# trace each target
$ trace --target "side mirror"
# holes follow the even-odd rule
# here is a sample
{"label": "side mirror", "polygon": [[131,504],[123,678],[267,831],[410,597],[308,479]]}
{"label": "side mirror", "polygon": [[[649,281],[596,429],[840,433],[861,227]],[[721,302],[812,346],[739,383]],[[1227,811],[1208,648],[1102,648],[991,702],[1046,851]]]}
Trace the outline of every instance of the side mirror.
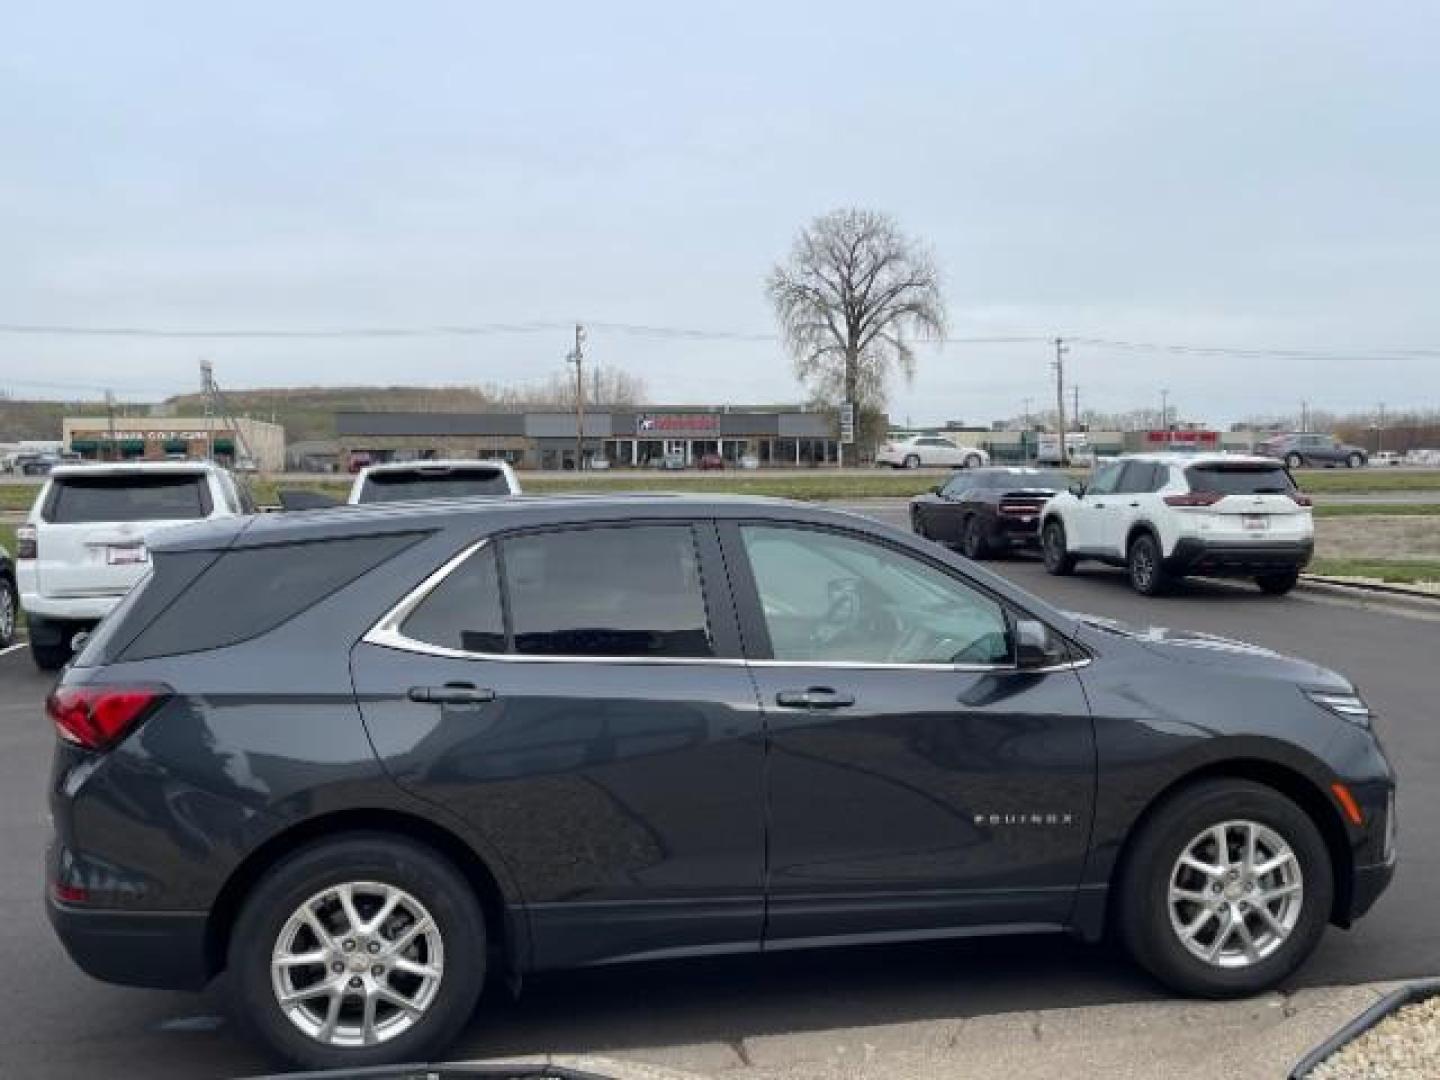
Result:
{"label": "side mirror", "polygon": [[1077,498],[1082,498],[1086,490],[1086,485],[1080,481],[1073,481],[1068,486],[1068,491]]}
{"label": "side mirror", "polygon": [[1030,619],[1016,619],[1014,623],[1014,648],[1017,667],[1021,669],[1044,667],[1057,662],[1059,658],[1051,633],[1041,621]]}

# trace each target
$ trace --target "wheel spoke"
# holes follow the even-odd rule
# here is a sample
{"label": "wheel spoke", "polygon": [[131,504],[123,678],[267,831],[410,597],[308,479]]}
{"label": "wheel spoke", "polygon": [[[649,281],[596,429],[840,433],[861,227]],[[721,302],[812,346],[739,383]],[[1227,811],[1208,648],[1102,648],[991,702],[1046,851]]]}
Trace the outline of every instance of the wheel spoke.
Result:
{"label": "wheel spoke", "polygon": [[1181,864],[1202,874],[1209,878],[1219,877],[1224,871],[1224,866],[1215,865],[1202,861],[1191,852],[1187,851],[1180,859]]}
{"label": "wheel spoke", "polygon": [[400,895],[398,891],[393,889],[387,889],[385,898],[380,908],[374,916],[366,922],[363,928],[364,932],[368,934],[377,932],[382,928],[384,923],[394,911],[400,900]]}
{"label": "wheel spoke", "polygon": [[322,947],[332,949],[336,948],[336,944],[331,934],[308,903],[302,910],[301,915],[302,919],[318,939]]}
{"label": "wheel spoke", "polygon": [[1182,938],[1187,941],[1193,940],[1198,932],[1213,919],[1217,917],[1216,913],[1212,910],[1206,909],[1199,914],[1196,918],[1182,929]]}
{"label": "wheel spoke", "polygon": [[1172,885],[1170,889],[1169,897],[1172,902],[1180,901],[1201,904],[1205,903],[1208,897],[1204,890],[1191,890]]}
{"label": "wheel spoke", "polygon": [[1254,906],[1256,913],[1266,924],[1272,933],[1282,941],[1289,935],[1289,931],[1275,916],[1263,902]]}
{"label": "wheel spoke", "polygon": [[1253,867],[1253,874],[1257,877],[1265,877],[1291,862],[1295,858],[1294,853],[1287,848],[1265,862]]}
{"label": "wheel spoke", "polygon": [[363,929],[364,923],[359,914],[354,901],[354,890],[352,885],[346,884],[338,887],[336,891],[341,908],[347,921],[346,933],[351,934],[359,932]]}
{"label": "wheel spoke", "polygon": [[372,990],[366,993],[363,1000],[362,1035],[362,1040],[365,1045],[372,1045],[376,1040],[376,1012],[379,999],[377,992]]}
{"label": "wheel spoke", "polygon": [[1256,897],[1257,906],[1263,906],[1270,901],[1282,898],[1301,891],[1303,887],[1300,882],[1291,882],[1269,889],[1257,890]]}
{"label": "wheel spoke", "polygon": [[323,994],[327,995],[334,994],[337,989],[337,981],[328,979],[302,988],[293,990],[278,997],[277,1002],[283,1008],[287,1008],[300,1002],[314,998]]}
{"label": "wheel spoke", "polygon": [[330,997],[325,1019],[318,1032],[318,1038],[323,1042],[329,1043],[334,1036],[344,998],[344,993],[337,985],[333,990]]}
{"label": "wheel spoke", "polygon": [[1244,917],[1234,919],[1235,930],[1240,938],[1247,960],[1254,962],[1260,958],[1253,936]]}
{"label": "wheel spoke", "polygon": [[434,926],[428,918],[422,918],[415,922],[401,933],[390,945],[389,951],[394,954],[402,954],[419,935],[429,932]]}
{"label": "wheel spoke", "polygon": [[1256,854],[1257,830],[1254,822],[1246,822],[1246,835],[1244,847],[1242,854],[1241,873],[1247,876],[1252,873]]}
{"label": "wheel spoke", "polygon": [[404,957],[397,957],[393,962],[394,971],[427,978],[437,977],[442,973],[438,967],[427,964],[421,964]]}
{"label": "wheel spoke", "polygon": [[390,1004],[412,1016],[420,1016],[420,1011],[410,1000],[386,985],[377,985],[375,991],[376,997]]}
{"label": "wheel spoke", "polygon": [[1235,928],[1235,920],[1232,915],[1224,923],[1212,942],[1207,954],[1207,959],[1212,963],[1219,958],[1225,944],[1232,935]]}
{"label": "wheel spoke", "polygon": [[1230,867],[1226,830],[1223,825],[1215,825],[1210,831],[1210,836],[1216,850],[1215,856],[1218,866],[1222,869]]}
{"label": "wheel spoke", "polygon": [[331,954],[323,949],[304,953],[284,955],[275,958],[274,963],[282,967],[289,967],[315,965],[324,965]]}

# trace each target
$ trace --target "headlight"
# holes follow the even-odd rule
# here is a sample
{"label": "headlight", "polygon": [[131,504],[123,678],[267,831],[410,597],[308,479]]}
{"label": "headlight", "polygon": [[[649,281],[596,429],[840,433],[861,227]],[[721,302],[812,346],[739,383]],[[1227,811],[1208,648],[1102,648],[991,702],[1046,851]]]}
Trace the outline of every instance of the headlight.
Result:
{"label": "headlight", "polygon": [[1368,726],[1372,715],[1371,710],[1359,695],[1354,693],[1341,693],[1314,691],[1307,691],[1307,696],[1318,705],[1346,719],[1363,726]]}

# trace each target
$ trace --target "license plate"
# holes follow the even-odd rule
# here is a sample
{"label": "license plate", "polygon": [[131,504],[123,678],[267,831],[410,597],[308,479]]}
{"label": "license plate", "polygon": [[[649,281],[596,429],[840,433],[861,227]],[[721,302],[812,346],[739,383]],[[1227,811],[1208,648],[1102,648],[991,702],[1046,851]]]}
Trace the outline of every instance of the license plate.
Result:
{"label": "license plate", "polygon": [[1269,518],[1265,515],[1245,515],[1243,518],[1243,527],[1248,530],[1259,531],[1267,530],[1269,525]]}
{"label": "license plate", "polygon": [[1022,514],[1017,519],[1022,523],[1032,523],[1034,520],[1034,516]]}
{"label": "license plate", "polygon": [[121,546],[111,546],[107,548],[107,564],[112,565],[122,565],[144,563],[147,559],[147,550],[143,544]]}

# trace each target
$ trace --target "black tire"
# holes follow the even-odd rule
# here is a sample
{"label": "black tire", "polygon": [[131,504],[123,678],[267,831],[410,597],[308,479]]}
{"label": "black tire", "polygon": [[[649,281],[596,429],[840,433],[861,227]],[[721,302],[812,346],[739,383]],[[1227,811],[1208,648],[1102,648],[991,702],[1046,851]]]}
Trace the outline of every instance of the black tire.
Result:
{"label": "black tire", "polygon": [[6,647],[14,643],[18,632],[19,613],[18,594],[13,580],[5,576],[0,576],[0,647]]}
{"label": "black tire", "polygon": [[911,454],[904,457],[903,467],[907,469],[919,469],[921,462],[920,457],[915,454]]}
{"label": "black tire", "polygon": [[60,670],[72,657],[71,641],[73,633],[63,624],[30,616],[29,625],[30,649],[33,661],[38,669],[49,671]]}
{"label": "black tire", "polygon": [[1347,466],[1353,469],[1363,467],[1365,463],[1364,457],[1360,453],[1356,452],[1350,454],[1347,459]]}
{"label": "black tire", "polygon": [[[303,847],[270,869],[249,894],[230,935],[229,962],[235,1020],[280,1060],[303,1069],[347,1069],[412,1061],[439,1060],[471,1017],[484,982],[487,951],[484,918],[471,885],[450,862],[427,847],[384,834],[351,833]],[[328,887],[346,883],[375,882],[403,889],[429,911],[443,945],[443,972],[432,1002],[410,1028],[385,1041],[362,1047],[341,1047],[323,1043],[298,1028],[279,1008],[271,979],[270,954],[288,920],[309,899]]]}
{"label": "black tire", "polygon": [[976,469],[982,467],[982,460],[979,455],[971,454],[966,456],[964,463],[965,469]]}
{"label": "black tire", "polygon": [[[1250,996],[1271,988],[1294,971],[1314,950],[1329,920],[1335,886],[1329,852],[1317,826],[1300,807],[1273,788],[1245,780],[1218,779],[1199,782],[1176,793],[1147,820],[1129,847],[1117,878],[1116,914],[1119,934],[1134,960],[1169,988],[1187,995],[1214,998]],[[1253,822],[1271,830],[1291,848],[1298,862],[1303,886],[1301,906],[1294,926],[1273,952],[1243,967],[1223,968],[1190,953],[1172,925],[1169,894],[1172,872],[1185,849],[1208,828],[1230,822]]]}
{"label": "black tire", "polygon": [[1280,596],[1284,595],[1292,590],[1298,582],[1300,574],[1299,569],[1259,575],[1254,579],[1260,590],[1268,595]]}
{"label": "black tire", "polygon": [[1053,518],[1045,522],[1041,536],[1041,544],[1042,556],[1045,568],[1051,575],[1064,576],[1072,574],[1076,564],[1076,558],[1068,553],[1066,536],[1063,524],[1057,519]]}
{"label": "black tire", "polygon": [[1163,566],[1160,546],[1154,535],[1148,532],[1140,532],[1133,538],[1127,550],[1127,568],[1132,588],[1141,595],[1156,596],[1165,592],[1170,584],[1170,578]]}
{"label": "black tire", "polygon": [[1300,468],[1304,463],[1303,458],[1297,453],[1292,452],[1286,456],[1285,460],[1287,468],[1292,469]]}
{"label": "black tire", "polygon": [[961,534],[961,552],[968,558],[975,561],[982,561],[990,556],[990,545],[985,533],[984,524],[978,515],[973,514],[965,518]]}
{"label": "black tire", "polygon": [[912,507],[910,513],[910,519],[912,531],[917,535],[923,538],[929,538],[925,530],[924,521],[924,516],[918,507]]}

